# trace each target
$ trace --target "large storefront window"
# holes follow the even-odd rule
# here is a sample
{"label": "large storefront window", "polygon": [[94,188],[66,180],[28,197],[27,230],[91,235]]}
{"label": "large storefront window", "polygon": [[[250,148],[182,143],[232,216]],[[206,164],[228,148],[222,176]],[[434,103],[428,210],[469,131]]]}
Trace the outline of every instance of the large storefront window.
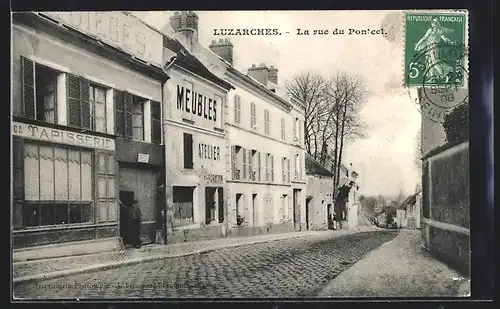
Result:
{"label": "large storefront window", "polygon": [[103,153],[97,153],[97,205],[97,222],[113,222],[117,221],[117,208],[116,195],[115,172],[115,158],[113,154]]}
{"label": "large storefront window", "polygon": [[23,210],[23,227],[84,223],[93,221],[92,202],[92,152],[78,149],[29,143],[25,143],[24,150],[24,176],[25,200]]}

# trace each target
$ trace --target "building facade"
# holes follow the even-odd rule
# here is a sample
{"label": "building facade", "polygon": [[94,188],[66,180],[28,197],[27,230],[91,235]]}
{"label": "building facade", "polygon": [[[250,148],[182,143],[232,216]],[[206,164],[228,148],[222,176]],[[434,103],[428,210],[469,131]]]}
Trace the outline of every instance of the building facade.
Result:
{"label": "building facade", "polygon": [[306,228],[309,230],[326,230],[329,226],[329,222],[333,217],[333,194],[334,190],[333,183],[333,174],[320,164],[310,155],[306,154],[305,160],[307,180],[306,214]]}
{"label": "building facade", "polygon": [[[227,155],[226,144],[226,133],[224,129],[225,108],[227,93],[233,86],[214,75],[200,62],[177,40],[164,36],[165,59],[170,59],[168,74],[171,78],[165,87],[165,100],[164,111],[166,118],[165,132],[167,141],[166,145],[167,179],[166,187],[167,207],[167,243],[172,243],[222,237],[225,233],[226,166]],[[180,14],[175,16],[181,18]]]}
{"label": "building facade", "polygon": [[[225,169],[221,169],[219,164],[213,168],[225,172],[224,206],[219,209],[220,221],[224,220],[223,232],[227,236],[238,236],[305,229],[305,193],[306,189],[303,138],[303,129],[305,106],[299,102],[279,93],[277,68],[255,65],[245,74],[233,68],[233,46],[228,39],[211,43],[208,49],[198,43],[198,18],[195,12],[176,12],[170,18],[169,29],[164,29],[164,33],[173,32],[173,36],[212,73],[232,85],[235,89],[230,91],[224,104],[223,123],[224,132],[217,130],[216,135],[222,137],[224,133],[226,150],[220,150],[224,155]],[[225,215],[220,214],[224,209]]]}
{"label": "building facade", "polygon": [[118,202],[121,191],[135,191],[143,214],[143,242],[154,241],[156,214],[157,183],[140,176],[138,165],[150,170],[158,166],[158,172],[165,169],[162,155],[161,111],[160,107],[162,87],[169,77],[160,69],[162,61],[161,35],[130,15],[117,12],[47,12],[43,13],[13,13],[12,103],[13,167],[13,190],[12,215],[14,259],[40,258],[60,255],[112,250],[120,243]]}

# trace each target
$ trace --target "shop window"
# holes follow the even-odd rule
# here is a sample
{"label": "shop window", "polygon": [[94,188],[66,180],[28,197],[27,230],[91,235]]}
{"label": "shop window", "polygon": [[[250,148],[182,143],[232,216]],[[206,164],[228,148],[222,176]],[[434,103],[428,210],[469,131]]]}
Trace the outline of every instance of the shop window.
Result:
{"label": "shop window", "polygon": [[107,132],[106,109],[106,95],[107,89],[103,87],[98,86],[94,84],[90,84],[90,125],[92,130],[105,133]]}
{"label": "shop window", "polygon": [[96,152],[97,164],[97,179],[96,183],[97,193],[97,222],[113,222],[117,221],[117,205],[116,198],[117,200],[115,174],[115,156],[112,154],[104,152]]}
{"label": "shop window", "polygon": [[42,65],[36,64],[32,61],[24,57],[21,57],[22,83],[22,91],[24,115],[25,117],[51,123],[56,123],[57,117],[57,80],[61,73],[57,71]]}
{"label": "shop window", "polygon": [[173,186],[173,203],[174,221],[174,225],[180,226],[181,225],[185,225],[193,223],[194,214],[193,213],[193,199],[194,187],[189,187]]}
{"label": "shop window", "polygon": [[192,169],[194,165],[193,158],[193,138],[192,134],[184,133],[183,134],[183,150],[184,164],[184,168],[188,169]]}
{"label": "shop window", "polygon": [[23,226],[28,227],[92,222],[92,152],[71,148],[48,146],[40,144],[25,143],[24,152],[24,186],[25,202],[23,206]]}

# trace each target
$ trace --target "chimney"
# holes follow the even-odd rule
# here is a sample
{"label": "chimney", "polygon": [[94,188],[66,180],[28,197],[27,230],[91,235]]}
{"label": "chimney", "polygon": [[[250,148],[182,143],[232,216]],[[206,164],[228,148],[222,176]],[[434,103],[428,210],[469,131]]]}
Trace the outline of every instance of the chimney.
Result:
{"label": "chimney", "polygon": [[269,69],[268,80],[277,85],[278,85],[278,69],[271,65]]}
{"label": "chimney", "polygon": [[198,16],[195,12],[191,11],[182,11],[180,12],[176,11],[173,16],[170,17],[170,24],[172,28],[176,34],[181,34],[186,41],[191,45],[198,43]]}
{"label": "chimney", "polygon": [[248,69],[248,73],[247,74],[255,79],[265,86],[267,86],[267,82],[269,74],[269,69],[265,64],[261,63],[258,67],[254,64],[252,64],[252,67]]}
{"label": "chimney", "polygon": [[228,62],[232,65],[233,65],[233,44],[227,38],[225,39],[219,39],[219,41],[212,40],[211,44],[209,46],[210,50]]}

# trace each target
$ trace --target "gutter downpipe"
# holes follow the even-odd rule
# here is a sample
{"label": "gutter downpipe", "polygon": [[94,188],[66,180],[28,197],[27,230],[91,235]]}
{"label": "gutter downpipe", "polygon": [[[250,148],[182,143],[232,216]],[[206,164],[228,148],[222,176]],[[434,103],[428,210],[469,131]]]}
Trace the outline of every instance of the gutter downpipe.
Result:
{"label": "gutter downpipe", "polygon": [[[166,133],[166,125],[164,113],[165,109],[164,108],[165,104],[164,99],[165,85],[168,79],[162,82],[161,89],[161,98],[162,102],[161,105],[162,113],[161,111],[162,117],[162,121],[163,139],[165,154],[165,175],[164,184],[165,202],[163,212],[163,220],[162,224],[164,240],[164,244],[166,245],[168,244],[167,239],[167,212],[168,208],[167,197],[167,167],[168,161],[166,143],[167,138]],[[176,59],[177,61],[177,56],[173,56],[168,63],[164,66],[163,71],[168,74],[169,69],[174,63]]]}

